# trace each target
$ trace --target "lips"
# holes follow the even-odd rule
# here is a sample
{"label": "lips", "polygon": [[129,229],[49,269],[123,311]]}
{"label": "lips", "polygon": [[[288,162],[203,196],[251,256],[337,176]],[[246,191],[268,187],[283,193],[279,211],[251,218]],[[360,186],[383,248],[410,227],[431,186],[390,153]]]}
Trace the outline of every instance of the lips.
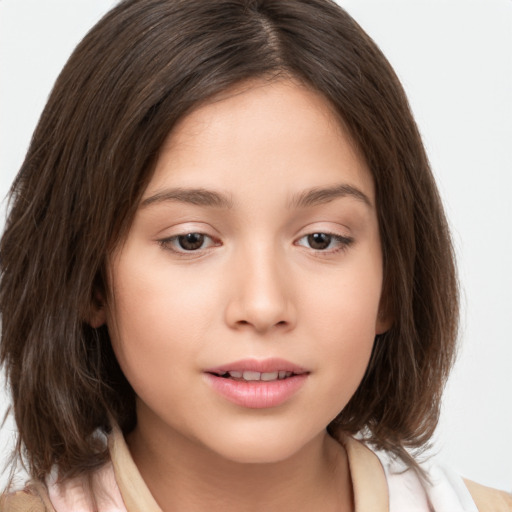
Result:
{"label": "lips", "polygon": [[250,381],[264,381],[281,380],[295,375],[293,372],[289,371],[280,370],[272,372],[263,372],[249,371],[231,371],[221,374],[217,374],[218,376],[226,378],[232,378],[237,380]]}
{"label": "lips", "polygon": [[237,361],[220,366],[207,369],[205,372],[222,376],[233,372],[240,373],[251,372],[263,374],[285,372],[296,374],[308,373],[308,370],[283,359],[275,358],[270,358],[262,360],[252,359],[246,359]]}
{"label": "lips", "polygon": [[247,359],[205,370],[205,378],[214,391],[229,401],[240,406],[254,409],[276,407],[290,400],[300,389],[305,383],[310,372],[303,368],[281,359],[271,359],[261,360]]}

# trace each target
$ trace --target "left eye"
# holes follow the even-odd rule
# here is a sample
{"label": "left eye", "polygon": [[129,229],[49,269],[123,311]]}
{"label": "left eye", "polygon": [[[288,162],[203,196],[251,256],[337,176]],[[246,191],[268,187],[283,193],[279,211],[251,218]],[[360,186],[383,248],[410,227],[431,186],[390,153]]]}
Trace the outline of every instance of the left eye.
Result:
{"label": "left eye", "polygon": [[202,233],[193,232],[193,233],[180,234],[160,241],[159,243],[165,248],[179,252],[192,252],[212,246],[215,242],[210,237]]}
{"label": "left eye", "polygon": [[317,232],[319,233],[312,233],[304,236],[297,241],[297,244],[306,247],[319,251],[324,251],[331,249],[343,248],[349,245],[352,241],[352,239],[327,233]]}

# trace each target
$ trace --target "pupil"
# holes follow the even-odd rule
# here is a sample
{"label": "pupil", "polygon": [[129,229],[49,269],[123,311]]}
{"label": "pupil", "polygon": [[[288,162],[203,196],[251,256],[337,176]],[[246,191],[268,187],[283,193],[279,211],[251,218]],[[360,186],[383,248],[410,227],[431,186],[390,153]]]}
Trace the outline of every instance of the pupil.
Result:
{"label": "pupil", "polygon": [[197,233],[190,233],[188,234],[179,236],[178,239],[179,244],[182,249],[191,251],[198,249],[203,245],[204,241],[204,235]]}
{"label": "pupil", "polygon": [[308,236],[308,242],[311,248],[318,250],[322,250],[327,248],[330,244],[331,240],[331,235],[323,233],[315,233]]}

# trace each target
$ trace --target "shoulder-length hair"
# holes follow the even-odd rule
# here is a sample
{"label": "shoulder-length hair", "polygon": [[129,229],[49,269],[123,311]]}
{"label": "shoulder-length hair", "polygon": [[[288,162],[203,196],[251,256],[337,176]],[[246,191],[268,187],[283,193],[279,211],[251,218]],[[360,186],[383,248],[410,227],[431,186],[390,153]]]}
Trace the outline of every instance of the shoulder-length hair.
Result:
{"label": "shoulder-length hair", "polygon": [[328,428],[331,434],[362,432],[373,443],[411,461],[406,450],[426,446],[438,421],[441,393],[454,356],[458,319],[458,295],[453,254],[447,223],[420,136],[398,78],[376,45],[344,10],[330,0],[125,0],[108,13],[79,44],[58,78],[34,134],[28,153],[11,190],[10,212],[0,247],[0,306],[2,325],[0,359],[7,373],[19,435],[16,453],[25,458],[32,477],[42,480],[56,464],[63,478],[91,470],[102,464],[109,456],[96,434],[98,429],[108,432],[114,419],[126,434],[135,424],[134,393],[117,364],[106,326],[94,329],[87,322],[97,296],[105,291],[105,260],[129,228],[143,191],[150,178],[161,145],[177,121],[198,104],[241,81],[257,77],[270,80],[289,75],[321,93],[328,100],[344,122],[373,175],[383,254],[385,309],[394,318],[391,330],[377,337],[367,371],[355,395]]}

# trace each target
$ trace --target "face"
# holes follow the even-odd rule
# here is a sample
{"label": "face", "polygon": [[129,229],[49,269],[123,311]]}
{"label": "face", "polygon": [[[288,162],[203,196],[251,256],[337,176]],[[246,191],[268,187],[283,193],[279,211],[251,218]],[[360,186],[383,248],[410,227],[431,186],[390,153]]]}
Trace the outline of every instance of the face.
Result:
{"label": "face", "polygon": [[137,396],[138,429],[144,426],[236,462],[272,462],[289,457],[326,432],[325,427],[342,410],[356,390],[365,371],[376,334],[387,328],[379,313],[382,283],[382,260],[372,178],[364,162],[323,97],[289,80],[270,83],[256,81],[240,86],[193,111],[177,125],[165,143],[126,240],[113,255],[109,265],[111,298],[106,317],[116,355]]}

